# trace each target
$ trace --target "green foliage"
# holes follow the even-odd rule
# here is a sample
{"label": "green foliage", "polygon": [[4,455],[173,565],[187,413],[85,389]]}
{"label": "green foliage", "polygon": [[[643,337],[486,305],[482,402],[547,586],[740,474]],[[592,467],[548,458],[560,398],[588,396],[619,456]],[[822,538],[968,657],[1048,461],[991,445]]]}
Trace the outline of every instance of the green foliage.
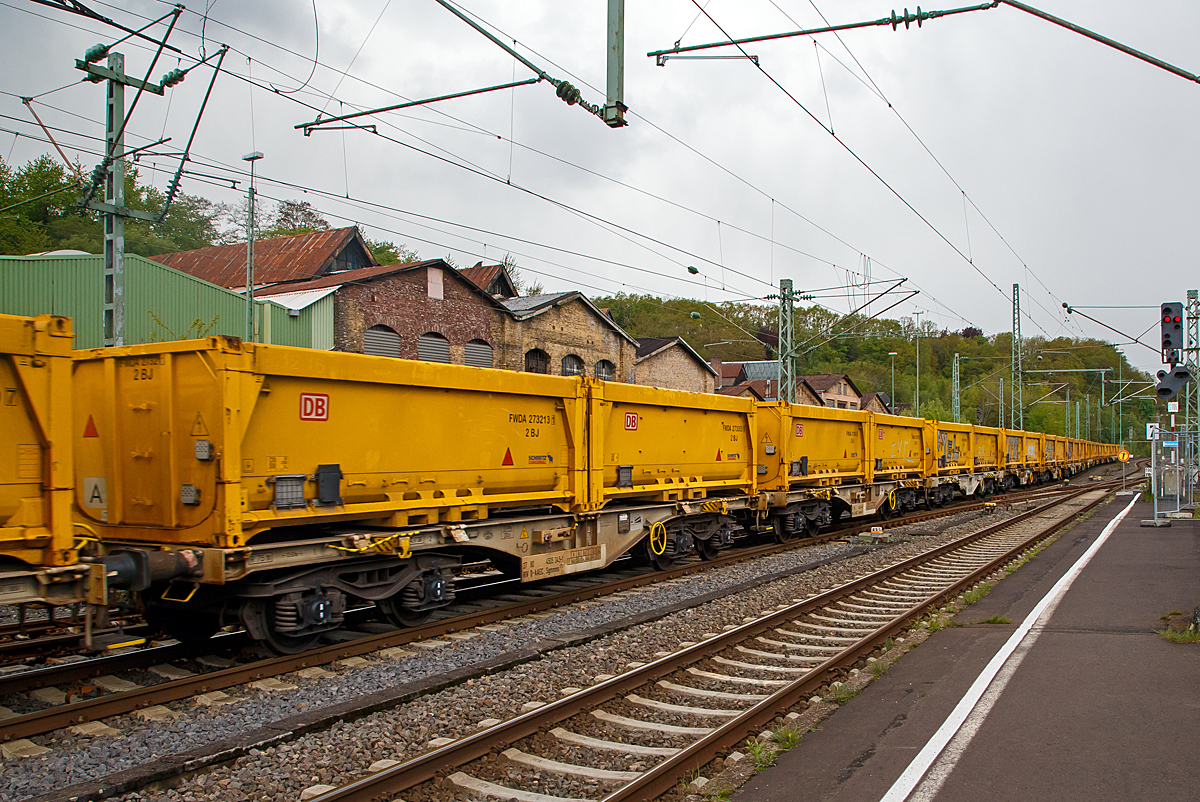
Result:
{"label": "green foliage", "polygon": [[772,740],[778,747],[781,753],[789,751],[800,743],[802,734],[794,724],[788,724],[778,728],[772,732]]}
{"label": "green foliage", "polygon": [[1200,642],[1200,631],[1193,630],[1189,631],[1160,630],[1156,632],[1167,641],[1173,643],[1196,643]]}
{"label": "green foliage", "polygon": [[983,624],[1010,624],[1013,622],[1008,617],[1001,615],[994,615],[976,623]]}
{"label": "green foliage", "polygon": [[762,770],[775,764],[776,758],[775,750],[771,748],[765,743],[754,739],[749,739],[746,744],[746,749],[752,760],[755,766],[756,770]]}
{"label": "green foliage", "polygon": [[[74,249],[92,253],[102,253],[103,233],[100,215],[81,209],[80,203],[87,193],[86,186],[73,187],[78,181],[77,174],[88,175],[81,165],[76,164],[71,171],[50,156],[41,156],[17,169],[0,160],[0,208],[56,190],[64,190],[48,197],[24,203],[0,215],[0,253],[20,255],[49,250]],[[126,221],[125,238],[127,252],[147,256],[214,245],[218,237],[215,221],[221,208],[201,197],[178,193],[162,223],[133,220]],[[156,213],[161,213],[166,199],[164,193],[151,186],[140,184],[137,168],[127,164],[125,186],[126,204],[129,208]]]}
{"label": "green foliage", "polygon": [[367,245],[377,262],[382,265],[415,262],[421,260],[417,252],[409,250],[403,245],[398,245],[392,242],[384,240],[373,240],[364,236]]}
{"label": "green foliage", "polygon": [[892,664],[878,659],[874,662],[869,664],[869,669],[874,678],[878,678],[886,674]]}
{"label": "green foliage", "polygon": [[[911,415],[915,388],[917,327],[910,318],[865,320],[857,315],[846,318],[816,305],[796,310],[794,323],[799,347],[798,369],[801,374],[848,373],[861,392],[880,391],[892,395],[892,352],[894,350],[896,411]],[[664,300],[648,295],[619,295],[594,299],[599,306],[608,308],[616,321],[635,337],[680,335],[705,358],[733,361],[775,359],[777,307],[764,303],[710,303],[685,299]],[[956,332],[939,329],[932,321],[923,321],[920,326],[921,414],[931,419],[952,420],[951,378],[954,355],[959,353],[962,420],[974,423],[978,409],[984,425],[997,425],[999,380],[1003,377],[1006,408],[1011,401],[1011,333],[1004,332],[985,337],[972,326]],[[1113,439],[1111,407],[1099,408],[1100,373],[1027,374],[1024,392],[1026,429],[1057,434],[1065,432],[1065,388],[1052,392],[1055,387],[1069,386],[1072,405],[1091,394],[1093,438]],[[1151,377],[1136,370],[1115,347],[1096,339],[1029,337],[1022,340],[1027,368],[1039,370],[1111,369],[1108,377],[1149,381]],[[1142,399],[1125,404],[1122,424],[1138,433],[1157,412],[1154,400]]]}
{"label": "green foliage", "polygon": [[857,691],[853,690],[849,684],[844,682],[835,682],[830,685],[830,690],[828,698],[840,705],[846,703],[857,695]]}
{"label": "green foliage", "polygon": [[974,588],[965,592],[963,595],[964,604],[968,606],[976,603],[989,593],[993,585],[985,582]]}

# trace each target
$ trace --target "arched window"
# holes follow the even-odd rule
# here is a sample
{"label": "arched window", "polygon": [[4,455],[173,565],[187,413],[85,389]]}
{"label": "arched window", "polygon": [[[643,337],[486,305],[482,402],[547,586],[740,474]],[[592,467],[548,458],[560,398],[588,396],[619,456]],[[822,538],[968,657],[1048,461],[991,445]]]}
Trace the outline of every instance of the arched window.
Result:
{"label": "arched window", "polygon": [[387,326],[377,325],[369,328],[364,334],[364,346],[363,353],[370,355],[383,356],[397,358],[401,357],[401,339],[399,334]]}
{"label": "arched window", "polygon": [[603,380],[610,381],[615,380],[616,373],[615,366],[611,361],[605,360],[600,360],[595,364],[594,374],[596,378]]}
{"label": "arched window", "polygon": [[465,355],[465,365],[472,366],[490,368],[494,366],[493,350],[492,346],[485,341],[478,339],[474,339],[466,343],[464,351]]}
{"label": "arched window", "polygon": [[533,373],[549,374],[549,356],[544,350],[534,348],[526,352],[525,357],[525,371]]}
{"label": "arched window", "polygon": [[450,359],[449,341],[442,335],[435,332],[428,332],[418,337],[418,359],[426,361],[449,363]]}
{"label": "arched window", "polygon": [[584,365],[583,360],[578,356],[573,354],[569,354],[563,357],[561,364],[561,374],[564,376],[582,376],[584,372]]}

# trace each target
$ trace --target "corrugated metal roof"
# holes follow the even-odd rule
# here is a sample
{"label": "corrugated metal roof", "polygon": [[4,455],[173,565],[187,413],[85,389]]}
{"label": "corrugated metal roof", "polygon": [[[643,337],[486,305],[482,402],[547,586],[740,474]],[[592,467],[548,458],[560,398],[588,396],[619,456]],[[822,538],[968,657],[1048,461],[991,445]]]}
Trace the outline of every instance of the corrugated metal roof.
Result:
{"label": "corrugated metal roof", "polygon": [[[255,285],[308,279],[327,274],[339,254],[348,247],[361,247],[371,265],[376,264],[355,226],[255,241]],[[220,286],[242,288],[246,282],[246,244],[238,243],[156,256],[153,260]]]}
{"label": "corrugated metal roof", "polygon": [[338,286],[296,291],[276,294],[256,293],[256,297],[268,298],[272,301],[291,309],[303,309],[336,291]]}
{"label": "corrugated metal roof", "polygon": [[504,264],[485,265],[480,262],[469,268],[461,268],[458,272],[489,294],[498,294],[506,298],[511,298],[517,296],[517,290]]}

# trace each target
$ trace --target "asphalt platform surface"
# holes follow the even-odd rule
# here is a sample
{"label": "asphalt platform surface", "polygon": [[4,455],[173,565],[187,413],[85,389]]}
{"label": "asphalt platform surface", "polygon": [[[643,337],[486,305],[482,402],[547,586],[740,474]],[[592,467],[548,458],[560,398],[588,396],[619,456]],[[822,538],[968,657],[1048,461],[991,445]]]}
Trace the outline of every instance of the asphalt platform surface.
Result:
{"label": "asphalt platform surface", "polygon": [[[1022,659],[1002,689],[988,688],[995,701],[968,743],[952,741],[933,770],[907,799],[949,801],[1200,800],[1200,644],[1172,644],[1153,632],[1166,626],[1161,616],[1177,609],[1190,618],[1200,599],[1200,521],[1175,520],[1170,528],[1142,528],[1139,521],[1152,517],[1150,505],[1139,502],[1132,508],[1071,585]],[[1103,506],[957,617],[958,624],[935,633],[803,739],[801,744],[748,782],[733,798],[739,802],[872,802],[883,799],[1021,623],[1132,499],[1126,494]],[[1012,624],[973,624],[993,616],[1006,616]],[[935,773],[944,778],[940,787],[930,781]]]}

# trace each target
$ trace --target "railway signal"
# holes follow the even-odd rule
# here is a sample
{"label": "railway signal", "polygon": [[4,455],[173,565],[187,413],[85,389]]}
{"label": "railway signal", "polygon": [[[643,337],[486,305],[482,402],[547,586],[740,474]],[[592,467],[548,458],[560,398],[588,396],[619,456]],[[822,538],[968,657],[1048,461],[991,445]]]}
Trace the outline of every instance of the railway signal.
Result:
{"label": "railway signal", "polygon": [[1182,390],[1192,378],[1190,371],[1185,365],[1172,364],[1170,370],[1161,370],[1157,372],[1158,382],[1156,388],[1156,396],[1161,400],[1169,400]]}
{"label": "railway signal", "polygon": [[1180,349],[1183,344],[1183,304],[1178,302],[1167,302],[1161,304],[1160,322],[1161,330],[1161,342],[1162,362],[1174,365],[1180,361]]}

